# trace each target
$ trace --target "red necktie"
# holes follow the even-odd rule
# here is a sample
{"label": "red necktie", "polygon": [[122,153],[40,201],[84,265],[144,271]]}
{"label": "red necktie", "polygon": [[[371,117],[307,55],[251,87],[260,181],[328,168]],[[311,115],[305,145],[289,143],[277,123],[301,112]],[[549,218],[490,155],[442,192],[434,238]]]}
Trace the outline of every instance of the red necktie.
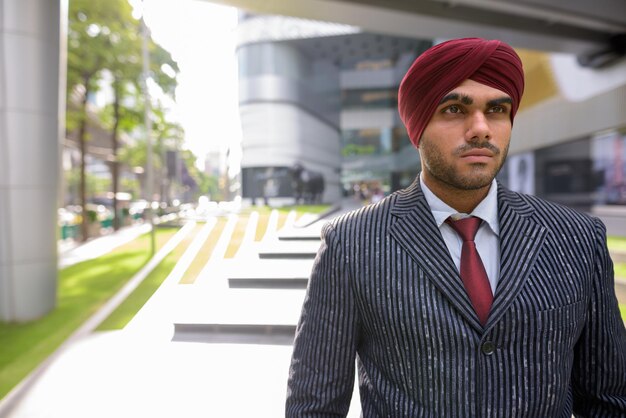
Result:
{"label": "red necktie", "polygon": [[475,245],[474,238],[482,220],[476,217],[469,217],[454,221],[450,218],[446,221],[458,234],[463,240],[460,265],[460,275],[468,295],[477,314],[482,324],[486,324],[493,299],[492,291],[490,285],[484,266],[478,253]]}

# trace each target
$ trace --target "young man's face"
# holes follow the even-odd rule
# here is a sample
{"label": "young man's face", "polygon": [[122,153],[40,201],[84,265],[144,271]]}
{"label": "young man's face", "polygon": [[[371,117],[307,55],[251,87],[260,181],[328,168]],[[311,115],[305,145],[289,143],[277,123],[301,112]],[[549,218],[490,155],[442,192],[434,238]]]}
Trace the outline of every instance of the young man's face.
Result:
{"label": "young man's face", "polygon": [[504,163],[508,150],[512,127],[510,118],[511,106],[511,98],[504,92],[468,79],[450,92],[443,98],[425,129],[419,143],[424,181],[430,188],[443,187],[448,189],[475,190],[489,186]]}

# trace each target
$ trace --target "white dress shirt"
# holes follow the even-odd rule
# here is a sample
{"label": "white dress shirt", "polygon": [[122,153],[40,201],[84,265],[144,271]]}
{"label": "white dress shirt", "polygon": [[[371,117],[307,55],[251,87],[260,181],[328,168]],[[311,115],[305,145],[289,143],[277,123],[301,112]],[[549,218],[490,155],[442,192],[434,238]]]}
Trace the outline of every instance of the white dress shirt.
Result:
{"label": "white dress shirt", "polygon": [[500,261],[499,230],[497,199],[497,183],[494,178],[487,195],[470,214],[460,214],[437,197],[425,184],[420,174],[421,188],[455,264],[459,272],[462,244],[462,240],[452,227],[444,222],[451,216],[461,218],[469,216],[474,216],[483,220],[475,237],[475,244],[484,266],[494,295],[498,281]]}

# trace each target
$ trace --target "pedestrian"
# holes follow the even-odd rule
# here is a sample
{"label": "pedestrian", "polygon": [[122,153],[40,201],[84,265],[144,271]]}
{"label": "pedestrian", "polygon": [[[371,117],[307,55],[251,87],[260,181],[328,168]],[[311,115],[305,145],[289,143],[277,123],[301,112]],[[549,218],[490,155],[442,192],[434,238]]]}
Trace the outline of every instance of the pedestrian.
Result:
{"label": "pedestrian", "polygon": [[286,413],[288,417],[341,417],[348,413],[355,377],[356,358],[362,417],[572,417],[626,417],[626,335],[614,290],[613,266],[607,251],[605,226],[597,219],[562,206],[506,189],[494,179],[506,159],[514,117],[523,94],[524,80],[521,60],[512,48],[502,41],[467,38],[438,43],[415,60],[399,87],[399,113],[421,158],[421,173],[410,187],[391,194],[380,202],[339,217],[323,227],[322,244],[314,264],[294,344],[288,383]]}
{"label": "pedestrian", "polygon": [[371,203],[376,203],[383,199],[385,195],[380,185],[376,185],[373,191],[371,198]]}

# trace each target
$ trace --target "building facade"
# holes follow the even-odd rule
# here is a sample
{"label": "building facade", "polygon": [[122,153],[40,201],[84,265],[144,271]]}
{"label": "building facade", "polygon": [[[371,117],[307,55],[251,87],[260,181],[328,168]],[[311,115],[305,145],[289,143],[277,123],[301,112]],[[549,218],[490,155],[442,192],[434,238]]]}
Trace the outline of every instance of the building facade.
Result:
{"label": "building facade", "polygon": [[242,194],[244,198],[289,198],[295,194],[293,166],[298,165],[311,172],[322,174],[325,186],[321,201],[333,202],[357,188],[376,184],[388,191],[406,185],[415,175],[419,162],[416,152],[405,152],[410,143],[397,114],[397,90],[402,77],[416,56],[432,44],[428,41],[363,33],[355,27],[276,16],[251,15],[241,13],[238,52],[240,89],[239,98],[242,127]]}

